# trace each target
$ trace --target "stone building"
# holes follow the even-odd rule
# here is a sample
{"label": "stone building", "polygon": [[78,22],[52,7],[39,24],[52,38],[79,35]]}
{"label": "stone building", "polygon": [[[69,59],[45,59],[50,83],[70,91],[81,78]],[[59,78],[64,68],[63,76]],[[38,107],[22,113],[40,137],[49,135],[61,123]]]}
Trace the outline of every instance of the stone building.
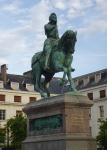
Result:
{"label": "stone building", "polygon": [[[26,72],[22,75],[15,75],[6,73],[6,65],[2,65],[1,67],[0,82],[0,120],[2,123],[2,125],[5,124],[6,120],[12,117],[21,113],[22,112],[22,108],[26,106],[25,105],[31,101],[33,101],[41,99],[41,97],[33,85],[30,85],[30,71]],[[73,79],[73,83],[77,90],[83,94],[88,96],[90,100],[94,101],[94,105],[90,110],[89,114],[90,124],[90,131],[93,137],[94,137],[98,134],[99,128],[98,130],[99,125],[97,121],[99,117],[104,119],[107,118],[107,69],[106,69],[95,72],[74,78]],[[51,82],[47,85],[51,94],[51,96],[53,96],[70,91],[70,86],[68,81],[66,80],[63,86],[59,86],[58,83],[60,79],[61,78],[53,78]],[[43,88],[40,86],[42,91],[45,92]],[[41,82],[42,83],[44,79],[42,77]]]}

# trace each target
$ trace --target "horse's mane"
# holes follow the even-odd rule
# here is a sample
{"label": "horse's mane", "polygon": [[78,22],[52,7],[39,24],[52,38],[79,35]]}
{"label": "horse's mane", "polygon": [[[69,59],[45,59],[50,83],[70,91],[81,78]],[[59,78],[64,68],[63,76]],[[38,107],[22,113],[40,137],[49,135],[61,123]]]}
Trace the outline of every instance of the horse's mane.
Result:
{"label": "horse's mane", "polygon": [[62,36],[59,41],[58,46],[58,48],[60,51],[63,44],[68,38],[69,37],[75,32],[71,30],[67,30]]}

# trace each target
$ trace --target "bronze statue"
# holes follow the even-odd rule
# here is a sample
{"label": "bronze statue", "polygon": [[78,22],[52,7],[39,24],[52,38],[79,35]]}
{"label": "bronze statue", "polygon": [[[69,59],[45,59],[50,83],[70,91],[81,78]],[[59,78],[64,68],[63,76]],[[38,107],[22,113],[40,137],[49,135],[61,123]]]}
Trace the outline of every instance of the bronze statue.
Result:
{"label": "bronze statue", "polygon": [[57,28],[57,18],[55,13],[52,13],[49,17],[49,21],[51,21],[47,24],[46,24],[44,28],[45,28],[45,33],[47,37],[47,38],[44,43],[44,47],[43,50],[45,54],[46,52],[46,57],[44,70],[49,69],[49,58],[52,50],[52,46],[53,44],[57,44],[58,40],[59,40],[59,36]]}
{"label": "bronze statue", "polygon": [[[57,18],[55,13],[52,13],[49,18],[49,23],[45,25],[45,33],[47,36],[47,38],[44,43],[43,51],[41,52],[36,53],[32,58],[31,67],[32,67],[31,76],[31,83],[35,85],[35,87],[41,95],[41,97],[50,97],[50,93],[47,88],[46,86],[48,82],[50,82],[55,73],[63,71],[64,72],[62,80],[59,83],[60,87],[64,83],[66,75],[68,76],[68,79],[70,83],[71,90],[74,92],[78,91],[74,88],[74,87],[72,83],[71,71],[75,71],[73,70],[75,69],[71,68],[71,64],[73,59],[72,53],[73,54],[75,50],[75,42],[77,41],[76,37],[77,33],[77,31],[75,32],[71,30],[67,30],[62,36],[59,40],[59,37],[57,27]],[[42,85],[45,90],[47,94],[46,96],[41,90],[40,87],[40,83],[41,75],[45,75],[45,79]]]}

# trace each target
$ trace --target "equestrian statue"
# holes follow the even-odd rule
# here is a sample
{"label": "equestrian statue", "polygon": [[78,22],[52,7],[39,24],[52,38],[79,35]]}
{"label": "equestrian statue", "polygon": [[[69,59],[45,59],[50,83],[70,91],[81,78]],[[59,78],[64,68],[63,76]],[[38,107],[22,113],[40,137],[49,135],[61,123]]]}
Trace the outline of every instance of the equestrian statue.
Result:
{"label": "equestrian statue", "polygon": [[[32,69],[31,74],[31,84],[35,85],[35,87],[41,95],[41,97],[48,98],[46,97],[50,97],[50,93],[47,87],[46,88],[47,83],[51,81],[55,73],[60,72],[64,72],[63,74],[63,78],[59,81],[59,85],[62,86],[65,80],[66,74],[68,77],[68,78],[72,92],[77,92],[77,91],[74,87],[72,82],[71,71],[72,71],[76,70],[72,68],[71,65],[73,58],[72,54],[74,53],[75,49],[75,42],[77,41],[76,34],[77,36],[77,31],[75,32],[71,30],[67,30],[62,36],[60,39],[59,37],[57,23],[57,17],[55,13],[52,13],[49,17],[49,23],[44,26],[45,30],[45,35],[46,33],[47,38],[44,43],[43,50],[43,51],[37,53],[32,57],[31,64]],[[41,75],[44,75],[45,79],[43,83],[42,82],[42,86],[45,90],[47,94],[47,95],[42,92],[40,88],[40,83]]]}

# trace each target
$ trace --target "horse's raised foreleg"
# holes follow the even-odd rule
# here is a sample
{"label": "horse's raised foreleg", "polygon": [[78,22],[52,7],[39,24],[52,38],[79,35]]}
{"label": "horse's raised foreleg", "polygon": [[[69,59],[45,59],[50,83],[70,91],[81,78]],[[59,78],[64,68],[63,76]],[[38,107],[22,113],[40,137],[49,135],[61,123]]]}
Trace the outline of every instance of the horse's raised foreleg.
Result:
{"label": "horse's raised foreleg", "polygon": [[62,80],[59,81],[59,85],[62,86],[65,80],[65,79],[67,72],[67,68],[66,68],[60,64],[56,62],[55,69],[56,73],[57,72],[63,71],[64,72]]}
{"label": "horse's raised foreleg", "polygon": [[77,92],[76,88],[73,86],[71,74],[71,67],[69,67],[68,70],[67,74],[69,82],[70,82],[70,85],[72,92]]}
{"label": "horse's raised foreleg", "polygon": [[37,62],[33,67],[32,69],[34,70],[36,78],[36,83],[35,87],[38,91],[40,93],[41,97],[46,97],[47,99],[47,97],[41,90],[39,84],[40,86],[40,82],[42,69],[39,64],[39,62]]}
{"label": "horse's raised foreleg", "polygon": [[47,87],[46,88],[47,83],[51,81],[51,80],[54,75],[55,74],[49,73],[45,76],[45,79],[43,83],[42,84],[43,87],[47,93],[47,96],[50,97],[50,93]]}

